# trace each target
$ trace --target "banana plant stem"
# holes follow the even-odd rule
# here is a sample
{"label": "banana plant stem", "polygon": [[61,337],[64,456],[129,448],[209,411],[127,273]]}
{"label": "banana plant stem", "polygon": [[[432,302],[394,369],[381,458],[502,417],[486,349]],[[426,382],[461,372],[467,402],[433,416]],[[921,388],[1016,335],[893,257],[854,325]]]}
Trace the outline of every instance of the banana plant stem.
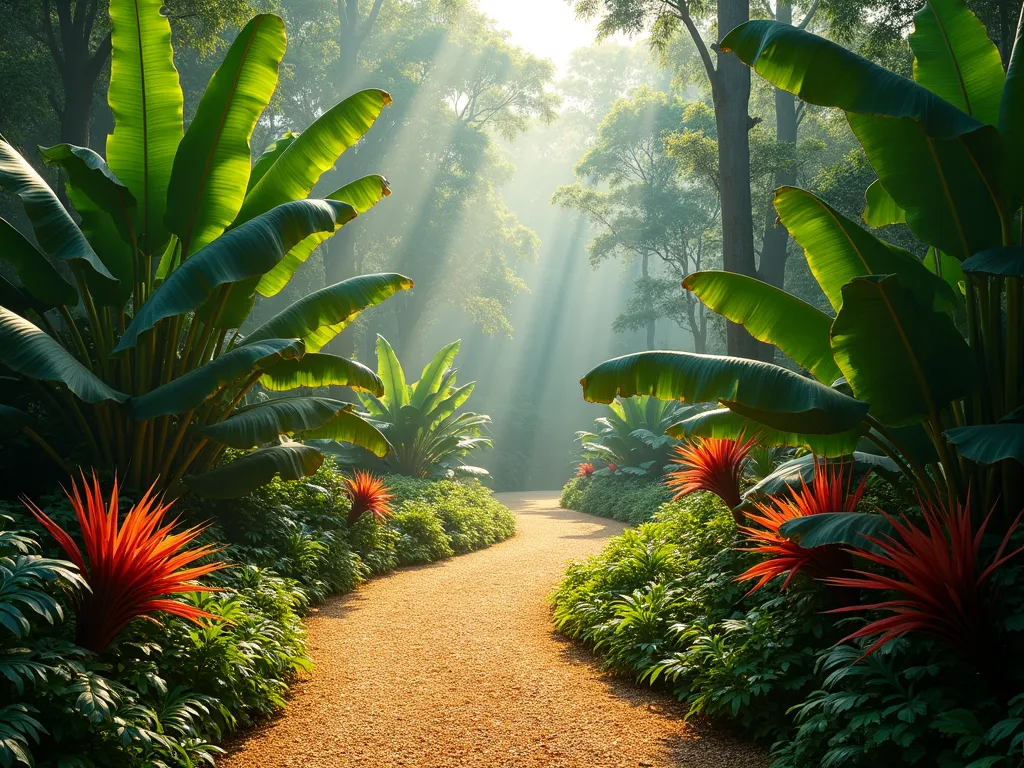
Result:
{"label": "banana plant stem", "polygon": [[72,475],[73,471],[60,455],[49,445],[50,444],[28,426],[21,426],[21,432],[34,442],[68,475]]}
{"label": "banana plant stem", "polygon": [[67,308],[63,305],[57,308],[68,328],[79,351],[81,357],[81,361],[90,371],[94,371],[88,349],[73,317]]}

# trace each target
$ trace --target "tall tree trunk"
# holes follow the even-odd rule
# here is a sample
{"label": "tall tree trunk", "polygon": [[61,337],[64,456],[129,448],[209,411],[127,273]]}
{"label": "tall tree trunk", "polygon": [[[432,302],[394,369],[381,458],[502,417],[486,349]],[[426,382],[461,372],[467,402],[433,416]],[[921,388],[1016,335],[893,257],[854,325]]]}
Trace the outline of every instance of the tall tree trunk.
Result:
{"label": "tall tree trunk", "polygon": [[[774,92],[777,142],[781,150],[780,154],[786,161],[786,165],[774,174],[774,188],[795,185],[796,177],[794,164],[798,129],[795,96],[789,92],[776,88]],[[778,219],[774,206],[769,204],[766,211],[761,256],[758,273],[761,280],[779,288],[783,288],[789,240],[789,232]],[[792,8],[790,0],[777,0],[776,21],[792,25]]]}
{"label": "tall tree trunk", "polygon": [[[646,324],[646,348],[648,351],[656,349],[655,348],[656,319],[652,313]],[[642,277],[646,285],[649,280],[649,254],[643,254],[641,262]]]}
{"label": "tall tree trunk", "polygon": [[[750,70],[733,54],[719,53],[713,92],[718,140],[719,179],[721,196],[724,268],[728,271],[753,277],[757,274],[753,244],[753,228],[750,180],[749,137],[750,123],[748,113],[750,86]],[[753,359],[770,359],[771,348],[755,340],[739,325],[729,322],[727,326],[727,350],[729,355]],[[718,0],[718,29],[722,36],[749,19],[749,0]]]}

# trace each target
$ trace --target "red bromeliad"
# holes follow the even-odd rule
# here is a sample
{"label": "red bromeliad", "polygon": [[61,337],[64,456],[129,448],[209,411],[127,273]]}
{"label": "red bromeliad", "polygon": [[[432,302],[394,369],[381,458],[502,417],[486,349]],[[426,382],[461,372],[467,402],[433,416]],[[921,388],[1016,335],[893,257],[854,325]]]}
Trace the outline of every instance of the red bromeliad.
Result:
{"label": "red bromeliad", "polygon": [[344,478],[344,483],[351,501],[351,505],[348,517],[348,523],[350,527],[356,524],[364,513],[369,512],[377,522],[381,522],[393,513],[390,504],[394,497],[388,490],[382,479],[362,470],[356,470],[352,478]]}
{"label": "red bromeliad", "polygon": [[609,463],[607,467],[609,471],[613,473],[617,471],[617,465],[613,463]]}
{"label": "red bromeliad", "polygon": [[594,463],[584,462],[577,465],[577,477],[584,477],[584,478],[592,476],[595,471]]}
{"label": "red bromeliad", "polygon": [[780,527],[789,520],[815,514],[855,511],[865,489],[866,477],[851,494],[852,474],[844,471],[843,463],[830,466],[816,460],[814,477],[810,486],[805,483],[788,498],[774,499],[769,503],[756,502],[757,514],[748,515],[750,521],[762,527],[744,526],[740,528],[754,545],[748,551],[769,555],[768,559],[752,567],[735,580],[740,581],[758,580],[748,594],[753,593],[778,576],[787,575],[783,585],[784,590],[799,571],[804,571],[818,579],[825,579],[843,572],[850,564],[850,555],[837,545],[828,545],[811,548],[805,548],[780,534]]}
{"label": "red bromeliad", "polygon": [[991,624],[985,614],[980,588],[994,571],[1024,548],[1005,554],[1010,538],[1020,521],[1020,515],[1008,531],[991,562],[984,568],[978,561],[979,549],[992,512],[988,514],[976,532],[973,527],[969,499],[965,504],[954,498],[943,505],[929,500],[921,505],[926,525],[923,530],[904,516],[898,519],[886,515],[897,536],[870,540],[881,552],[856,549],[857,556],[898,573],[896,577],[858,570],[855,577],[830,578],[828,584],[865,590],[894,591],[900,597],[873,604],[841,607],[832,612],[875,610],[888,612],[892,615],[874,621],[846,637],[843,642],[864,637],[878,637],[863,655],[869,655],[891,640],[917,630],[936,635],[973,654],[987,654],[985,635]]}
{"label": "red bromeliad", "polygon": [[744,514],[736,509],[741,503],[741,480],[747,455],[756,442],[755,437],[745,441],[719,438],[696,438],[692,442],[680,445],[675,450],[677,457],[672,459],[673,463],[681,465],[682,469],[668,473],[666,484],[675,493],[674,500],[697,491],[709,491],[720,497],[730,508],[738,525],[744,522]]}
{"label": "red bromeliad", "polygon": [[165,596],[217,589],[196,584],[194,580],[226,567],[225,563],[214,563],[186,568],[189,564],[220,550],[211,544],[187,550],[182,550],[201,534],[206,526],[197,526],[175,534],[172,530],[177,520],[164,524],[165,513],[171,508],[150,488],[119,522],[118,485],[115,480],[109,503],[105,509],[100,483],[94,473],[91,488],[83,473],[84,501],[74,481],[71,492],[65,491],[75,511],[84,541],[87,559],[67,532],[50,519],[39,507],[27,499],[23,501],[30,511],[49,531],[80,570],[88,583],[90,591],[79,595],[76,604],[76,644],[100,654],[132,618],[162,612],[185,618],[197,623],[200,618],[217,619],[214,615]]}

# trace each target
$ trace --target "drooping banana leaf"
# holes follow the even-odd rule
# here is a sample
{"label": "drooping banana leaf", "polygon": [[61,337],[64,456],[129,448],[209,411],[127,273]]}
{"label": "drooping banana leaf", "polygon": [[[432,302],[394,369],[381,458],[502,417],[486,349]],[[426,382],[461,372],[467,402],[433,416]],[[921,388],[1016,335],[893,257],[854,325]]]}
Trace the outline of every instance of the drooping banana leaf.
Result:
{"label": "drooping banana leaf", "polygon": [[[249,279],[257,278],[271,269],[293,245],[315,231],[332,231],[337,220],[355,215],[350,206],[335,201],[301,200],[282,205],[225,234],[194,255],[173,271],[136,314],[114,351],[120,352],[135,345],[139,335],[153,328],[160,320],[200,308],[220,286],[228,286]],[[287,338],[276,334],[272,338]]]}
{"label": "drooping banana leaf", "polygon": [[214,360],[140,396],[131,399],[128,405],[132,417],[137,420],[147,420],[160,416],[187,412],[199,406],[225,386],[263,370],[274,368],[283,361],[290,361],[303,356],[304,345],[298,339],[269,339],[259,343],[237,347]]}
{"label": "drooping banana leaf", "polygon": [[1003,90],[999,121],[999,126],[1005,171],[1004,176],[1004,187],[1009,210],[1016,210],[1024,200],[1024,16],[1019,20]]}
{"label": "drooping banana leaf", "polygon": [[[822,457],[809,454],[788,461],[781,465],[772,473],[743,494],[744,507],[748,508],[755,502],[767,503],[770,498],[779,496],[801,488],[804,484],[811,485]],[[828,463],[834,466],[840,463],[844,468],[845,476],[850,478],[850,491],[856,488],[863,478],[873,472],[893,482],[897,482],[901,476],[899,468],[891,458],[857,451],[849,455],[835,457]]]}
{"label": "drooping banana leaf", "polygon": [[302,438],[312,440],[326,440],[351,444],[367,450],[378,457],[383,457],[390,451],[390,445],[381,431],[357,414],[346,410],[338,412],[335,416],[320,427],[303,432]]}
{"label": "drooping banana leaf", "polygon": [[285,391],[303,387],[346,386],[380,396],[384,393],[383,383],[373,371],[359,362],[333,355],[322,353],[308,353],[297,359],[283,360],[270,366],[260,379],[261,386],[272,391]]}
{"label": "drooping banana leaf", "polygon": [[167,203],[167,193],[176,151],[183,134],[183,95],[174,63],[169,18],[163,14],[163,0],[109,0],[111,28],[111,73],[107,97],[114,121],[114,131],[107,137],[106,158],[111,170],[131,191],[137,202],[140,228],[139,239],[142,252],[152,254],[159,253],[167,241],[168,233],[163,221]]}
{"label": "drooping banana leaf", "polygon": [[315,429],[324,425],[340,412],[351,409],[353,405],[335,399],[320,397],[288,397],[258,403],[238,410],[225,420],[205,426],[198,431],[200,435],[237,449],[247,449],[266,444],[282,436],[290,436]]}
{"label": "drooping banana leaf", "polygon": [[[288,307],[264,323],[247,336],[245,343],[250,343],[267,338],[286,337],[302,338],[310,352],[319,351],[353,320],[360,311],[380,303],[399,291],[411,288],[414,283],[406,277],[393,273],[381,273],[354,277],[316,291]],[[335,205],[347,205],[342,203],[331,203]]]}
{"label": "drooping banana leaf", "polygon": [[268,484],[279,474],[283,480],[299,480],[315,473],[323,463],[325,457],[314,448],[296,442],[287,442],[280,445],[269,446],[247,454],[202,475],[186,477],[185,484],[196,493],[209,498],[237,498]]}
{"label": "drooping banana leaf", "polygon": [[882,551],[869,539],[884,541],[897,537],[896,531],[883,515],[870,513],[822,513],[796,518],[783,523],[779,532],[785,537],[808,549],[820,546],[833,545],[844,545],[867,551],[876,552]]}
{"label": "drooping banana leaf", "polygon": [[700,403],[717,401],[736,413],[778,430],[816,434],[833,434],[856,429],[867,414],[868,404],[842,394],[820,383],[778,366],[750,360],[682,352],[644,352],[621,357],[605,362],[587,374],[582,381],[585,400],[609,403],[617,396],[651,395],[661,399]]}
{"label": "drooping banana leaf", "polygon": [[906,212],[899,207],[877,179],[868,186],[865,194],[866,204],[862,217],[864,221],[869,227],[878,228],[895,224],[906,224]]}
{"label": "drooping banana leaf", "polygon": [[1001,277],[1024,277],[1024,247],[1018,246],[1003,246],[979,252],[963,262],[962,269],[965,274],[977,274]]}
{"label": "drooping banana leaf", "polygon": [[66,351],[62,345],[32,323],[7,309],[0,307],[0,365],[31,379],[61,383],[85,403],[108,401],[124,402],[129,396],[113,389]]}
{"label": "drooping banana leaf", "polygon": [[285,31],[282,19],[271,13],[253,17],[238,34],[208,85],[174,159],[168,192],[166,224],[169,230],[177,235],[185,256],[199,250],[221,234],[233,221],[241,208],[250,173],[251,160],[250,139],[257,121],[273,95],[278,79],[278,68],[285,52]]}
{"label": "drooping banana leaf", "polygon": [[964,458],[980,464],[993,464],[1006,460],[1013,460],[1020,464],[1024,464],[1024,423],[998,423],[994,424],[959,427],[947,430],[944,434],[949,442],[955,446],[958,454]]}
{"label": "drooping banana leaf", "polygon": [[871,411],[884,425],[898,426],[913,424],[936,414],[951,401],[969,395],[974,385],[972,360],[968,346],[948,315],[932,311],[903,286],[898,275],[856,278],[843,287],[843,305],[833,325],[832,342],[835,358],[857,398],[871,404]]}
{"label": "drooping banana leaf", "polygon": [[705,271],[691,274],[683,282],[683,287],[692,292],[708,307],[729,320],[741,325],[756,339],[774,345],[799,365],[809,370],[819,382],[829,385],[842,375],[833,358],[829,338],[833,318],[786,292],[753,278],[731,272],[717,271]]}
{"label": "drooping banana leaf", "polygon": [[74,306],[78,303],[78,294],[76,289],[66,281],[42,253],[7,221],[0,217],[0,257],[14,266],[24,290],[34,299],[49,308],[61,305]]}

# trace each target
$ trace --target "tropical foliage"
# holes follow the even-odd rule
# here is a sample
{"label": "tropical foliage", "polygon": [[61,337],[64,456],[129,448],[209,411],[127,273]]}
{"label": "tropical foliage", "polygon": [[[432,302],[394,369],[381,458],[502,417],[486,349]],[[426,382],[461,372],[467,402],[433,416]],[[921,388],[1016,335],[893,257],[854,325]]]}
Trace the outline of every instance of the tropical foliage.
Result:
{"label": "tropical foliage", "polygon": [[344,478],[345,487],[350,499],[350,508],[348,516],[348,523],[350,527],[356,524],[364,514],[368,514],[377,522],[382,522],[393,514],[391,503],[393,496],[388,490],[382,479],[361,470],[356,470],[351,477]]}
{"label": "tropical foliage", "polygon": [[676,447],[673,463],[679,465],[680,469],[670,472],[666,478],[666,484],[675,494],[676,499],[698,491],[711,491],[731,508],[737,523],[742,523],[744,517],[740,511],[742,483],[747,455],[755,443],[755,438],[741,438],[735,440],[726,438],[696,438],[689,442]]}
{"label": "tropical foliage", "polygon": [[[242,334],[256,297],[277,295],[317,246],[389,193],[383,176],[368,175],[344,185],[322,199],[306,199],[315,183],[345,150],[359,140],[391,99],[383,90],[362,90],[326,110],[302,133],[281,138],[253,163],[248,145],[254,127],[273,96],[286,43],[283,22],[277,15],[258,15],[242,28],[210,81],[187,131],[183,129],[181,88],[171,46],[169,22],[158,0],[111,0],[110,10],[112,58],[108,102],[115,122],[103,157],[87,148],[64,143],[42,150],[43,159],[60,170],[77,222],[30,164],[5,141],[0,141],[0,187],[20,198],[37,242],[31,242],[6,221],[0,221],[1,257],[14,266],[20,283],[0,282],[0,367],[27,384],[22,400],[61,423],[64,434],[57,445],[40,437],[30,414],[6,405],[0,411],[3,428],[31,440],[66,470],[83,462],[119,471],[132,489],[156,482],[179,493],[181,482],[198,491],[236,497],[280,475],[293,480],[311,474],[324,459],[315,449],[280,438],[308,435],[356,443],[381,455],[388,449],[383,437],[340,400],[296,396],[244,406],[245,395],[257,384],[277,392],[304,386],[345,385],[380,394],[382,382],[363,365],[320,351],[360,312],[413,285],[398,274],[365,275],[324,287]],[[227,447],[245,450],[267,446],[218,468]]]}
{"label": "tropical foliage", "polygon": [[451,367],[462,341],[452,342],[437,352],[424,368],[418,381],[407,383],[403,368],[390,344],[384,337],[378,336],[376,348],[378,364],[377,377],[384,383],[380,398],[365,392],[357,393],[366,413],[358,414],[385,437],[387,452],[382,459],[368,450],[332,448],[341,463],[364,465],[376,470],[415,477],[469,475],[486,475],[486,470],[465,464],[464,459],[475,450],[491,446],[491,441],[482,431],[491,422],[488,416],[460,410],[475,389],[474,381],[456,387],[456,369]]}

